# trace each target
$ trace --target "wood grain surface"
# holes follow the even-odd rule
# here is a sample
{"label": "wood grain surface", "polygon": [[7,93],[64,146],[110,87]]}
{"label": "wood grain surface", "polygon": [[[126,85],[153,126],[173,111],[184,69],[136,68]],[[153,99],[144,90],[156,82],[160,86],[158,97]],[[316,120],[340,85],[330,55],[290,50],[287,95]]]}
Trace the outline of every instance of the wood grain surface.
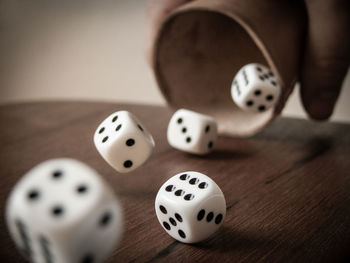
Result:
{"label": "wood grain surface", "polygon": [[[43,102],[0,106],[0,174],[1,178],[0,205],[1,210],[0,225],[0,262],[23,262],[8,235],[4,221],[5,201],[12,187],[23,174],[38,163],[51,158],[70,157],[84,162],[95,169],[112,185],[124,208],[125,216],[125,233],[121,243],[107,262],[315,262],[350,262],[350,125],[327,123],[319,124],[301,120],[279,119],[257,136],[247,139],[220,137],[216,143],[214,152],[207,156],[201,157],[187,154],[171,148],[166,141],[166,130],[172,111],[163,107],[80,102]],[[154,199],[159,188],[171,175],[188,170],[199,171],[211,177],[222,189],[227,201],[227,215],[221,229],[209,239],[194,245],[182,244],[171,238],[158,223],[154,209]],[[112,112],[123,109],[130,111],[137,115],[154,136],[156,143],[154,153],[145,165],[128,174],[118,174],[100,157],[93,144],[92,136],[99,123]]]}

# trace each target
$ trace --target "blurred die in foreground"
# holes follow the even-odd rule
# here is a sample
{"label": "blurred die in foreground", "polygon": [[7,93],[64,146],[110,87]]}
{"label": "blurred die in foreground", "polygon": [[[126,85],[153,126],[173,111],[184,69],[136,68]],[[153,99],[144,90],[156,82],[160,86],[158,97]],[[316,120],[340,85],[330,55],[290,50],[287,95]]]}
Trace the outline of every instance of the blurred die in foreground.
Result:
{"label": "blurred die in foreground", "polygon": [[7,201],[6,208],[6,219],[8,228],[12,238],[18,248],[30,262],[57,262],[61,263],[74,262],[103,262],[115,248],[121,239],[123,223],[122,209],[112,190],[93,169],[76,160],[63,158],[49,160],[37,165],[24,175],[14,187]]}

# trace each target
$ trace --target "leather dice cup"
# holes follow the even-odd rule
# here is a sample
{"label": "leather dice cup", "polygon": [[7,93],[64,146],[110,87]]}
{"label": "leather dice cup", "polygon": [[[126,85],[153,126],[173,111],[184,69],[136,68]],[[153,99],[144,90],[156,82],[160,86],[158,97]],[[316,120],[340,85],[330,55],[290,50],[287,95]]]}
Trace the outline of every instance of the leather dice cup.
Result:
{"label": "leather dice cup", "polygon": [[[256,134],[280,114],[296,82],[297,71],[300,60],[302,47],[303,29],[305,25],[305,17],[304,8],[297,3],[287,1],[257,1],[221,0],[216,1],[206,0],[197,0],[189,3],[179,8],[170,14],[160,26],[154,40],[152,52],[152,66],[160,89],[170,106],[176,109],[184,108],[212,116],[217,120],[219,134],[234,136],[248,136]],[[233,103],[230,92],[232,81],[241,68],[250,63],[258,63],[269,68],[281,85],[281,92],[278,100],[272,109],[261,112],[255,111],[245,111]]]}

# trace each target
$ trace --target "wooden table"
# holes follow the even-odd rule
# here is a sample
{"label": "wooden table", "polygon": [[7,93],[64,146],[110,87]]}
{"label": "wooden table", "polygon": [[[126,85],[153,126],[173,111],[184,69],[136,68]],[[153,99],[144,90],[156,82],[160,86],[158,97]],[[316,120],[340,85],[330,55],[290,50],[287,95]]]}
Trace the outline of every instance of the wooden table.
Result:
{"label": "wooden table", "polygon": [[[126,222],[124,240],[108,262],[236,262],[350,262],[350,126],[345,124],[326,123],[318,124],[307,121],[290,119],[278,119],[262,133],[250,139],[219,137],[214,153],[204,157],[193,156],[173,149],[167,144],[166,137],[167,124],[172,112],[168,109],[160,107],[96,103],[66,102],[50,102],[0,106],[0,171],[1,181],[0,202],[1,206],[0,227],[0,262],[23,262],[7,233],[4,223],[4,204],[12,186],[28,169],[47,159],[59,157],[69,157],[81,160],[97,170],[114,188],[124,207]],[[227,216],[221,229],[210,240],[194,245],[182,244],[171,238],[160,226],[155,215],[154,200],[159,187],[172,175],[187,170],[199,171],[212,177],[223,190],[227,203]],[[100,122],[109,114],[120,109],[129,110],[137,115],[154,136],[156,143],[155,151],[149,161],[142,167],[129,174],[118,174],[99,156],[92,142],[93,133]]]}

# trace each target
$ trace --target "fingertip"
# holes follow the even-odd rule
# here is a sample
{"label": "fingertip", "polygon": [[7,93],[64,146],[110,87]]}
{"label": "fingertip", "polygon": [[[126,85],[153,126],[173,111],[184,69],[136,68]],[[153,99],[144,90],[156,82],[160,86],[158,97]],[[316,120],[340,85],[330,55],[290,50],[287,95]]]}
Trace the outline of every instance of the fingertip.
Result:
{"label": "fingertip", "polygon": [[333,107],[325,107],[323,103],[319,101],[313,101],[308,104],[304,105],[304,107],[310,119],[312,119],[318,121],[323,121],[328,120],[331,116],[333,112]]}
{"label": "fingertip", "polygon": [[311,119],[318,121],[324,121],[329,119],[333,113],[339,94],[339,88],[332,88],[328,90],[318,90],[312,94],[302,94],[302,101],[304,108]]}
{"label": "fingertip", "polygon": [[328,120],[332,114],[341,90],[342,83],[348,70],[350,58],[350,36],[344,33],[348,31],[350,23],[350,17],[348,11],[350,6],[347,0],[336,1],[322,0],[316,1],[310,0],[305,2],[308,13],[308,28],[305,40],[305,46],[304,53],[300,75],[301,81],[301,97],[304,108],[311,119],[318,120]]}

